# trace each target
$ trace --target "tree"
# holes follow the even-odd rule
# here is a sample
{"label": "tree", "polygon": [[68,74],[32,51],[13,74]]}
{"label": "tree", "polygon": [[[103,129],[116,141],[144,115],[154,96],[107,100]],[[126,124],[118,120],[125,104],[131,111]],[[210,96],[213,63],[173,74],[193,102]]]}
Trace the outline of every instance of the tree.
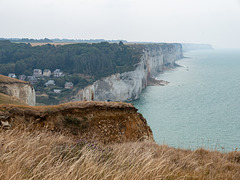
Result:
{"label": "tree", "polygon": [[19,60],[21,61],[17,61],[15,65],[15,71],[14,72],[19,75],[23,73],[28,67],[28,66],[25,62],[24,60]]}
{"label": "tree", "polygon": [[58,78],[55,80],[55,84],[60,87],[64,87],[65,85],[65,79],[63,78]]}
{"label": "tree", "polygon": [[25,70],[23,74],[27,76],[31,76],[32,74],[32,72],[28,70]]}

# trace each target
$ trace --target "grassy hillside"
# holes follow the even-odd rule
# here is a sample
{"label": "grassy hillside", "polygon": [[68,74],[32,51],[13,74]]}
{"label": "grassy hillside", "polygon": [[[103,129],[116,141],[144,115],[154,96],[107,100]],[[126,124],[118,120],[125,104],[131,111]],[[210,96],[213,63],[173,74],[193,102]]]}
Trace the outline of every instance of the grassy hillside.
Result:
{"label": "grassy hillside", "polygon": [[0,104],[10,104],[23,105],[27,105],[25,102],[15,97],[13,97],[0,93]]}
{"label": "grassy hillside", "polygon": [[[139,138],[132,140],[131,138],[139,131],[141,135],[148,130],[141,128],[141,121],[146,123],[141,117],[139,123],[133,123],[138,116],[136,110],[131,104],[112,102],[79,102],[77,103],[71,103],[55,106],[44,106],[36,107],[13,105],[0,105],[0,111],[0,131],[0,180],[37,179],[65,180],[80,179],[86,180],[99,179],[139,180],[158,179],[187,179],[191,180],[200,179],[240,179],[240,151],[235,151],[227,153],[223,153],[216,151],[210,151],[203,149],[198,149],[193,151],[173,148],[163,145],[158,145],[151,141],[143,141]],[[111,141],[112,143],[106,144],[105,140],[109,138],[127,136],[128,134],[131,141]],[[71,135],[72,132],[76,132],[76,127],[88,130],[82,134],[76,135]],[[61,127],[68,128],[71,132],[63,133]],[[94,123],[89,126],[85,126],[83,122]],[[124,143],[113,144],[113,142],[122,142]],[[132,132],[128,131],[132,128]]]}
{"label": "grassy hillside", "polygon": [[135,69],[134,65],[140,61],[140,51],[137,51],[129,46],[125,45],[122,43],[109,43],[105,42],[88,44],[90,43],[84,43],[61,45],[49,44],[38,46],[31,46],[31,44],[17,43],[12,43],[6,40],[4,41],[0,41],[0,73],[6,75],[9,73],[14,73],[17,75],[25,74],[26,75],[31,75],[34,68],[35,69],[50,69],[52,72],[56,69],[60,69],[66,74],[83,74],[93,76],[97,79],[116,73],[121,72],[129,71]]}
{"label": "grassy hillside", "polygon": [[99,145],[93,142],[88,142],[83,139],[79,139],[73,140],[62,135],[58,135],[47,132],[40,132],[30,133],[24,130],[18,130],[6,131],[0,130],[0,148],[1,146],[0,157],[0,180],[19,179],[52,179],[57,180],[88,179],[112,179],[130,180],[132,179],[137,180],[144,179],[144,180],[153,179],[240,179],[240,152],[221,153],[216,151],[211,151],[200,149],[194,151],[171,148],[165,145],[160,145],[150,142],[145,142],[127,143],[108,146]]}

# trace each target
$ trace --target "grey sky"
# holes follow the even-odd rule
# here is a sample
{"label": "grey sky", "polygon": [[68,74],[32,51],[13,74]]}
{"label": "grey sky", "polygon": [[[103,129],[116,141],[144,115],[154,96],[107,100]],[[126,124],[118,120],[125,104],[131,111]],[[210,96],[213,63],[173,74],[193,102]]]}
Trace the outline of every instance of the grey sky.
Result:
{"label": "grey sky", "polygon": [[130,41],[174,42],[208,43],[220,48],[226,47],[229,48],[240,48],[240,0],[0,0],[0,37],[39,38],[61,38],[84,39],[95,39],[99,38],[108,39],[124,39]]}

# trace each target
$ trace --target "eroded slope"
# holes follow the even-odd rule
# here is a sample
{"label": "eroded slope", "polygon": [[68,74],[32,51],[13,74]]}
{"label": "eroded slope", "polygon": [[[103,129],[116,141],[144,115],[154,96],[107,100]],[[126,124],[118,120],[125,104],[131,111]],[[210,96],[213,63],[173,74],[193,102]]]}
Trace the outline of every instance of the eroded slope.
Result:
{"label": "eroded slope", "polygon": [[0,113],[1,123],[5,128],[26,127],[30,130],[37,130],[46,129],[55,132],[60,132],[64,134],[76,137],[76,138],[81,137],[92,138],[104,143],[111,143],[116,142],[118,143],[132,141],[139,141],[147,139],[153,140],[152,132],[145,119],[138,113],[136,108],[131,104],[116,102],[76,102],[74,103],[70,103],[53,106],[42,106],[36,107],[12,105],[0,105]]}

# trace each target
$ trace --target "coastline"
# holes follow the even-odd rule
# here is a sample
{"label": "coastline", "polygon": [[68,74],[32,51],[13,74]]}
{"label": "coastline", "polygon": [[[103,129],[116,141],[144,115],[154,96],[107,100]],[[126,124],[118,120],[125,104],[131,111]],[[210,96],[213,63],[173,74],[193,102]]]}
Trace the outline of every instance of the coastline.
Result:
{"label": "coastline", "polygon": [[[169,83],[160,79],[160,81],[152,78],[160,73],[176,66],[176,61],[183,58],[182,52],[182,48],[181,44],[172,44],[156,44],[140,45],[136,45],[136,48],[142,48],[143,50],[141,60],[137,65],[135,70],[122,73],[114,74],[105,78],[98,80],[92,84],[76,92],[76,94],[70,97],[69,101],[81,101],[85,100],[90,101],[123,101],[127,102],[135,100],[139,98],[142,91],[144,89],[149,85],[166,85]],[[150,82],[148,83],[149,78]]]}
{"label": "coastline", "polygon": [[146,118],[153,131],[156,142],[161,144],[165,142],[169,145],[177,148],[194,149],[201,147],[213,150],[218,150],[222,152],[229,152],[239,148],[238,138],[239,140],[239,133],[237,127],[239,127],[239,98],[239,84],[236,83],[239,81],[239,51],[225,50],[206,50],[202,51],[191,51],[185,55],[193,58],[187,58],[177,62],[184,68],[179,68],[175,70],[167,72],[156,78],[166,80],[171,83],[165,87],[151,87],[142,93],[141,98],[133,103]]}

